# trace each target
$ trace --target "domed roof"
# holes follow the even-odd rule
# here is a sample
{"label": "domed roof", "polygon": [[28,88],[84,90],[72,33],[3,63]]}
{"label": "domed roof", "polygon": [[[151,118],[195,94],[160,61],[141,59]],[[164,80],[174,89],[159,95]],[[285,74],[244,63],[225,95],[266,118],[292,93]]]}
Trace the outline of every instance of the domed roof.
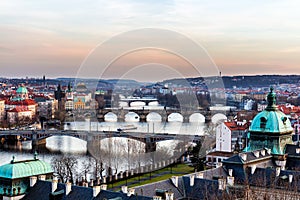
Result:
{"label": "domed roof", "polygon": [[286,115],[280,111],[278,109],[276,105],[276,95],[273,91],[272,87],[271,90],[267,97],[268,103],[268,105],[265,110],[256,115],[251,124],[249,131],[252,132],[274,133],[280,134],[291,133],[293,130],[292,126],[290,121]]}
{"label": "domed roof", "polygon": [[18,94],[27,94],[28,92],[28,91],[25,86],[23,86],[23,85],[19,87],[16,92]]}
{"label": "domed roof", "polygon": [[53,171],[50,164],[38,159],[33,159],[35,160],[28,160],[14,162],[16,161],[12,160],[11,163],[0,166],[0,177],[3,178],[13,179],[27,177],[45,174],[53,173]]}

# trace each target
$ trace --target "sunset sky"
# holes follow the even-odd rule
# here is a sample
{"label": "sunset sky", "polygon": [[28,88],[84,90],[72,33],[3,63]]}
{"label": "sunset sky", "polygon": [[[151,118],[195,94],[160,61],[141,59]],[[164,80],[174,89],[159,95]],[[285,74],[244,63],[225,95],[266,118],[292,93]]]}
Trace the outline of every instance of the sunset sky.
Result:
{"label": "sunset sky", "polygon": [[[216,65],[223,75],[281,74],[300,74],[300,14],[299,10],[300,1],[283,0],[228,0],[224,1],[220,0],[195,1],[183,0],[142,0],[138,1],[120,0],[93,1],[89,0],[74,0],[70,1],[46,0],[41,1],[33,0],[1,0],[0,5],[0,62],[1,76],[16,77],[40,77],[44,74],[48,77],[77,77],[80,66],[83,62],[95,48],[119,34],[136,29],[149,28],[165,29],[179,33],[196,42],[207,51],[208,55]],[[117,70],[129,66],[138,70],[127,78],[141,77],[135,79],[142,80],[147,79],[144,73],[152,67],[158,69],[163,66],[170,71],[176,72],[162,77],[156,75],[156,79],[163,79],[169,77],[175,77],[178,72],[188,64],[180,58],[162,51],[147,50],[129,54],[113,64],[114,70],[107,70],[106,78],[114,78]],[[108,53],[125,45],[121,42],[115,43],[113,49],[107,49]],[[191,68],[186,68],[184,76],[191,76],[195,74]],[[96,62],[99,68],[103,67],[100,55]],[[152,40],[151,34],[143,35]],[[175,45],[177,41],[166,41]],[[127,43],[135,40],[134,35]],[[92,77],[93,72],[89,72]]]}

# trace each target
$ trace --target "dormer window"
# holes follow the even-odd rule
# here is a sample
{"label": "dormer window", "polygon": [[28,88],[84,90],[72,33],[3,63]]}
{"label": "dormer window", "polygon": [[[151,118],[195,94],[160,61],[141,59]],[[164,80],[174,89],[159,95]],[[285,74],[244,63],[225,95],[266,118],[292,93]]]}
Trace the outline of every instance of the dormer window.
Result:
{"label": "dormer window", "polygon": [[267,119],[266,117],[261,117],[260,120],[260,128],[265,128],[266,127]]}
{"label": "dormer window", "polygon": [[288,117],[282,117],[281,119],[284,125],[286,124],[287,118]]}

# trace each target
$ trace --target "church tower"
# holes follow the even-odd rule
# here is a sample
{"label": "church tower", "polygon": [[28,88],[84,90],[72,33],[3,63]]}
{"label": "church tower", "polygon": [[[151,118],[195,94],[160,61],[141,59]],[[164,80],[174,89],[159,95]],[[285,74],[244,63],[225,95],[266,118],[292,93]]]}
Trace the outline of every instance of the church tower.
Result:
{"label": "church tower", "polygon": [[65,97],[66,97],[65,106],[65,110],[68,111],[72,111],[74,108],[74,104],[73,99],[74,101],[73,93],[70,82],[69,82]]}

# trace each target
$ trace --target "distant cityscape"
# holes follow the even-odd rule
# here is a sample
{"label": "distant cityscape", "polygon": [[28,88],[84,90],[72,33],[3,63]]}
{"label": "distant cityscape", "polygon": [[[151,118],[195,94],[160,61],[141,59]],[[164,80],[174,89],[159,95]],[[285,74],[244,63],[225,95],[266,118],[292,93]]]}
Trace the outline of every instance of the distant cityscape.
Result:
{"label": "distant cityscape", "polygon": [[[300,158],[299,138],[300,130],[300,75],[265,75],[261,76],[203,77],[166,80],[155,83],[140,83],[133,80],[96,80],[67,78],[49,79],[45,77],[20,79],[0,78],[0,133],[1,141],[0,148],[3,153],[22,152],[26,142],[31,141],[30,154],[34,159],[23,160],[13,158],[10,162],[0,166],[0,193],[2,199],[129,199],[133,198],[162,200],[185,199],[263,199],[264,197],[282,199],[297,199],[300,191],[299,182],[300,174],[299,170]],[[65,135],[86,141],[86,152],[77,158],[75,151],[66,153],[44,150],[50,138],[59,137],[61,147],[73,146],[71,142],[61,144]],[[39,158],[39,154],[51,157],[50,163]],[[163,148],[159,148],[159,142],[172,141]],[[83,122],[83,130],[73,125]],[[179,124],[186,129],[172,130]],[[101,142],[105,139],[109,139],[108,145]]]}

